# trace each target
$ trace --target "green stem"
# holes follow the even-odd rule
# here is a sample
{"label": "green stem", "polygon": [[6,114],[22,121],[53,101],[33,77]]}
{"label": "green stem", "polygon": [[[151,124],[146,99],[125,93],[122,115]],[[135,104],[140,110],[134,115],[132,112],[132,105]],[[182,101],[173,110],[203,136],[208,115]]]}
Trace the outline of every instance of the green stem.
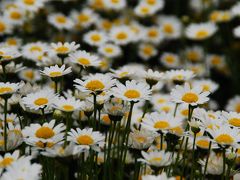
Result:
{"label": "green stem", "polygon": [[192,163],[193,165],[191,169],[191,175],[190,179],[193,180],[194,178],[195,164],[195,157],[194,159],[195,153],[195,148],[194,150],[195,146],[196,138],[196,133],[194,133],[194,138],[192,150]]}
{"label": "green stem", "polygon": [[93,129],[96,130],[96,126],[97,122],[96,123],[97,119],[96,117],[97,115],[97,105],[96,98],[97,100],[97,96],[94,92],[93,96],[94,108],[94,117],[93,122],[94,120],[93,125]]}
{"label": "green stem", "polygon": [[208,149],[208,152],[206,161],[205,165],[204,170],[203,180],[205,179],[207,168],[208,163],[210,155],[211,147],[212,142],[210,141]]}
{"label": "green stem", "polygon": [[225,170],[226,166],[225,168],[226,160],[225,154],[226,150],[224,146],[223,148],[223,155],[222,153],[223,157],[223,167],[222,178],[220,179],[224,180],[225,178]]}
{"label": "green stem", "polygon": [[7,112],[8,98],[5,98],[4,109],[4,149],[6,153],[7,151]]}

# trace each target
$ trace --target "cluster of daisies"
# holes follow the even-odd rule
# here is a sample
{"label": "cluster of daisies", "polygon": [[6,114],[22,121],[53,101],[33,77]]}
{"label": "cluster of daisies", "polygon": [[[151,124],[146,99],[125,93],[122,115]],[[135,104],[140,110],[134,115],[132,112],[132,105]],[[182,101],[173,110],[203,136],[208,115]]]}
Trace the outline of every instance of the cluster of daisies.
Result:
{"label": "cluster of daisies", "polygon": [[[212,73],[218,73],[224,76],[232,77],[232,69],[229,65],[230,51],[224,49],[221,54],[213,50],[211,43],[217,46],[225,40],[222,34],[228,33],[236,39],[240,36],[240,28],[235,25],[233,29],[222,27],[224,23],[236,20],[240,15],[240,3],[232,3],[228,10],[217,10],[221,0],[210,1],[194,0],[188,2],[190,10],[204,18],[194,21],[187,16],[180,17],[161,13],[169,2],[162,0],[144,0],[138,1],[116,0],[87,0],[83,2],[65,0],[61,1],[41,0],[12,0],[0,2],[0,116],[0,179],[7,180],[70,179],[131,179],[138,180],[221,179],[240,178],[238,167],[240,163],[240,95],[236,95],[228,101],[222,111],[213,96],[223,86],[211,79]],[[171,44],[177,44],[181,47],[176,48]]]}

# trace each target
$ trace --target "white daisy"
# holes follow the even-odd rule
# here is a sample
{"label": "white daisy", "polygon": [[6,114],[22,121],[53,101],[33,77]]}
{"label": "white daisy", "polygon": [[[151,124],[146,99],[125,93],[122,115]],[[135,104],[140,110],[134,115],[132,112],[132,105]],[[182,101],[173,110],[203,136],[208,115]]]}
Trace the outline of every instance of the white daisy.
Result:
{"label": "white daisy", "polygon": [[31,68],[27,68],[22,70],[19,72],[19,75],[20,79],[24,80],[28,82],[33,83],[41,79],[41,77],[39,71]]}
{"label": "white daisy", "polygon": [[69,30],[74,26],[74,22],[69,18],[63,14],[61,13],[56,13],[48,15],[48,22],[55,27],[60,30],[67,29],[65,30]]}
{"label": "white daisy", "polygon": [[114,27],[110,30],[110,34],[109,35],[111,40],[115,43],[120,45],[124,45],[128,44],[133,41],[134,37],[134,33],[131,29],[130,27],[126,26],[116,26],[118,27]]}
{"label": "white daisy", "polygon": [[203,91],[208,91],[212,93],[213,93],[218,89],[219,85],[215,82],[211,80],[207,79],[202,79],[200,80],[195,80],[191,83],[193,87],[199,86],[202,87],[202,91],[205,92]]}
{"label": "white daisy", "polygon": [[171,99],[176,103],[185,103],[194,106],[206,103],[209,99],[207,96],[211,93],[207,91],[203,92],[201,87],[193,87],[192,89],[188,83],[185,83],[183,86],[177,85],[176,86],[171,92]]}
{"label": "white daisy", "polygon": [[0,96],[12,94],[18,91],[24,84],[25,83],[15,83],[5,82],[7,83],[0,82]]}
{"label": "white daisy", "polygon": [[145,42],[149,42],[152,43],[157,44],[161,42],[163,40],[164,36],[159,27],[157,26],[153,26],[151,27],[145,28],[144,39]]}
{"label": "white daisy", "polygon": [[42,125],[38,124],[30,124],[30,126],[26,126],[22,131],[23,135],[25,139],[24,141],[28,144],[40,148],[50,148],[54,146],[55,144],[62,143],[63,138],[65,133],[63,132],[65,129],[65,125],[62,123],[56,125],[56,121],[55,120],[51,120],[48,124],[47,122]]}
{"label": "white daisy", "polygon": [[32,93],[28,94],[24,97],[22,98],[21,102],[28,108],[32,110],[39,110],[41,109],[50,107],[56,98],[57,97],[52,90],[48,89],[42,89],[42,90]]}
{"label": "white daisy", "polygon": [[217,26],[216,25],[212,23],[206,22],[207,23],[203,23],[195,24],[196,23],[191,24],[186,28],[185,33],[187,37],[188,38],[192,40],[203,40],[208,38],[214,35],[217,30]]}
{"label": "white daisy", "polygon": [[148,84],[142,82],[138,82],[134,80],[130,81],[126,81],[126,85],[120,84],[122,83],[117,83],[116,86],[111,89],[112,95],[118,98],[120,98],[127,101],[136,102],[142,100],[146,100],[150,98],[151,92],[150,88]]}
{"label": "white daisy", "polygon": [[71,53],[77,50],[80,46],[81,45],[74,43],[76,42],[67,43],[69,42],[61,43],[63,42],[60,42],[56,43],[51,43],[51,45],[52,49],[57,53],[55,54],[59,54],[62,55]]}
{"label": "white daisy", "polygon": [[15,150],[12,154],[8,153],[7,152],[4,156],[0,156],[0,168],[6,168],[12,165],[12,163],[13,163],[18,160],[20,156],[20,152],[19,150]]}
{"label": "white daisy", "polygon": [[26,15],[25,16],[25,11],[24,11],[20,8],[10,8],[5,11],[4,12],[4,17],[8,19],[11,24],[16,25],[22,25],[24,22]]}
{"label": "white daisy", "polygon": [[12,32],[13,28],[13,27],[7,19],[1,16],[0,17],[0,35],[10,34]]}
{"label": "white daisy", "polygon": [[138,50],[138,54],[143,60],[147,60],[157,55],[157,51],[158,52],[155,46],[151,44],[147,43],[141,43]]}
{"label": "white daisy", "polygon": [[103,2],[106,8],[115,10],[119,10],[124,9],[124,8],[126,5],[126,0],[103,0]]}
{"label": "white daisy", "polygon": [[86,76],[84,81],[83,81],[79,79],[75,79],[74,82],[76,83],[75,87],[79,90],[83,92],[87,92],[96,93],[102,92],[110,89],[115,84],[115,80],[108,74],[102,74],[98,73],[96,74],[91,74],[88,76]]}
{"label": "white daisy", "polygon": [[192,62],[201,62],[199,61],[203,60],[204,54],[203,48],[199,46],[192,46],[194,47],[189,47],[185,50],[184,54],[187,60],[191,61]]}
{"label": "white daisy", "polygon": [[99,46],[104,44],[106,43],[108,39],[106,34],[104,32],[95,30],[91,30],[93,31],[88,31],[85,35],[84,33],[83,39],[86,43],[92,46],[96,46],[99,47]]}
{"label": "white daisy", "polygon": [[51,78],[58,78],[68,74],[72,72],[71,67],[69,67],[65,69],[65,64],[60,67],[58,65],[47,67],[45,67],[43,71],[39,71],[42,72],[40,73]]}
{"label": "white daisy", "polygon": [[178,55],[173,53],[165,52],[165,54],[164,52],[160,58],[160,62],[165,66],[168,68],[176,68],[180,66],[180,62],[179,57]]}
{"label": "white daisy", "polygon": [[95,67],[99,66],[100,63],[99,58],[100,57],[91,54],[85,51],[76,51],[76,52],[69,54],[69,61],[75,64],[79,65],[83,67],[91,67],[91,66]]}
{"label": "white daisy", "polygon": [[185,82],[191,80],[194,76],[194,72],[189,70],[184,70],[180,69],[182,70],[170,70],[165,72],[165,79],[169,81],[178,82],[176,83]]}
{"label": "white daisy", "polygon": [[117,45],[109,43],[105,44],[104,44],[99,47],[98,50],[99,53],[108,58],[114,58],[119,56],[120,54],[121,56],[122,51],[121,53],[121,48]]}
{"label": "white daisy", "polygon": [[76,143],[80,149],[87,150],[91,148],[98,151],[99,149],[99,147],[101,147],[104,145],[105,141],[105,136],[99,132],[97,131],[93,131],[93,129],[91,128],[87,128],[83,129],[77,128],[76,130],[72,129],[71,130],[68,134],[67,139],[68,141]]}
{"label": "white daisy", "polygon": [[53,103],[53,107],[62,111],[67,112],[72,112],[80,109],[82,105],[82,101],[81,103],[80,100],[76,100],[75,98],[68,98],[60,97],[56,99],[55,100]]}
{"label": "white daisy", "polygon": [[17,0],[17,5],[19,5],[19,7],[24,9],[24,10],[36,12],[37,11],[41,8],[42,8],[44,4],[44,0]]}
{"label": "white daisy", "polygon": [[225,109],[228,111],[234,111],[238,113],[240,113],[240,96],[238,95],[237,95],[232,98],[228,100],[227,104]]}

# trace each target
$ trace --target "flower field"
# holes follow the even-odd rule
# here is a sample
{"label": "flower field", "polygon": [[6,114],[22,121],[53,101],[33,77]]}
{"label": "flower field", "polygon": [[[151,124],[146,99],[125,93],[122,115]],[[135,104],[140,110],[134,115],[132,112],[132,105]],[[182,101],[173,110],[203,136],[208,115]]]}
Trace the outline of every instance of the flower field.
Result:
{"label": "flower field", "polygon": [[240,180],[240,53],[240,2],[236,0],[1,0],[0,5],[0,180],[207,180]]}

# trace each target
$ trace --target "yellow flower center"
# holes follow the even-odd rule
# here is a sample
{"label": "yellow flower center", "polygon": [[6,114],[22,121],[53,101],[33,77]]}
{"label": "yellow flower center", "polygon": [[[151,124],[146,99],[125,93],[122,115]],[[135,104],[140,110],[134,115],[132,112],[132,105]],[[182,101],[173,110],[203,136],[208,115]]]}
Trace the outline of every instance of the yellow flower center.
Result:
{"label": "yellow flower center", "polygon": [[154,128],[159,129],[165,129],[170,127],[168,126],[170,126],[168,122],[164,121],[158,121],[154,124]]}
{"label": "yellow flower center", "polygon": [[202,148],[208,148],[210,143],[209,142],[209,141],[205,139],[200,139],[202,140],[199,140],[196,142],[197,146],[201,147]]}
{"label": "yellow flower center", "polygon": [[141,96],[140,92],[136,90],[132,89],[128,90],[124,93],[124,95],[125,97],[133,99],[138,98]]}
{"label": "yellow flower center", "polygon": [[90,145],[94,143],[94,141],[92,137],[88,135],[82,135],[77,138],[77,142],[81,145]]}
{"label": "yellow flower center", "polygon": [[181,114],[184,116],[188,116],[188,109],[185,109],[181,111]]}
{"label": "yellow flower center", "polygon": [[0,163],[1,168],[2,167],[6,167],[10,165],[11,165],[14,160],[12,157],[8,157],[4,158]]}
{"label": "yellow flower center", "polygon": [[35,105],[39,106],[46,105],[48,103],[48,99],[46,98],[39,98],[35,100],[34,103]]}
{"label": "yellow flower center", "polygon": [[234,125],[232,126],[240,127],[240,118],[233,118],[228,120],[229,124]]}
{"label": "yellow flower center", "polygon": [[197,52],[191,51],[187,53],[187,59],[191,60],[192,61],[197,61],[199,58],[199,56]]}
{"label": "yellow flower center", "polygon": [[77,61],[82,65],[90,65],[90,61],[88,59],[84,58],[79,58]]}
{"label": "yellow flower center", "polygon": [[62,24],[66,23],[66,18],[63,16],[57,16],[56,19],[57,22]]}
{"label": "yellow flower center", "polygon": [[210,91],[210,86],[208,85],[202,85],[202,91]]}
{"label": "yellow flower center", "polygon": [[218,56],[213,56],[211,61],[213,65],[217,65],[221,63],[221,58]]}
{"label": "yellow flower center", "polygon": [[60,46],[62,47],[58,47],[56,50],[57,53],[59,53],[63,54],[68,52],[69,50],[69,48],[64,46]]}
{"label": "yellow flower center", "polygon": [[239,113],[240,113],[240,103],[235,106],[235,111]]}
{"label": "yellow flower center", "polygon": [[86,88],[92,91],[101,90],[103,90],[105,86],[101,81],[97,80],[92,80],[88,82],[85,86]]}
{"label": "yellow flower center", "polygon": [[103,117],[102,115],[102,119],[106,124],[110,124],[110,120],[111,121],[108,115],[104,115]]}
{"label": "yellow flower center", "polygon": [[111,0],[111,2],[115,4],[119,3],[119,0]]}
{"label": "yellow flower center", "polygon": [[101,40],[101,36],[98,34],[94,34],[91,36],[91,40],[97,42]]}
{"label": "yellow flower center", "polygon": [[175,134],[180,135],[184,134],[183,133],[183,129],[179,126],[169,129]]}
{"label": "yellow flower center", "polygon": [[54,136],[55,135],[54,131],[50,128],[48,127],[44,127],[44,126],[40,128],[35,132],[36,137],[46,139],[48,139]]}
{"label": "yellow flower center", "polygon": [[35,2],[35,0],[24,0],[23,2],[28,5],[33,5]]}
{"label": "yellow flower center", "polygon": [[34,74],[33,71],[29,70],[31,71],[26,71],[25,74],[26,77],[30,79],[33,79],[34,78]]}
{"label": "yellow flower center", "polygon": [[21,18],[22,16],[20,13],[15,11],[16,12],[12,12],[10,15],[11,18],[17,20]]}
{"label": "yellow flower center", "polygon": [[141,7],[140,11],[144,14],[147,14],[149,12],[149,8],[145,6],[146,7]]}
{"label": "yellow flower center", "polygon": [[160,104],[162,104],[166,102],[166,99],[160,98],[159,98],[157,102]]}
{"label": "yellow flower center", "polygon": [[151,55],[153,52],[153,48],[149,46],[145,46],[143,49],[143,53],[147,55]]}
{"label": "yellow flower center", "polygon": [[6,28],[6,25],[2,22],[0,22],[0,32],[4,32]]}
{"label": "yellow flower center", "polygon": [[57,77],[62,76],[62,72],[50,72],[49,75],[51,77]]}
{"label": "yellow flower center", "polygon": [[138,136],[135,138],[137,142],[142,143],[146,142],[148,140],[143,136]]}
{"label": "yellow flower center", "polygon": [[196,103],[197,102],[199,98],[198,97],[195,93],[190,92],[185,94],[184,94],[182,98],[182,102],[183,101],[187,103]]}
{"label": "yellow flower center", "polygon": [[10,93],[14,90],[10,87],[0,87],[0,94],[9,93]]}
{"label": "yellow flower center", "polygon": [[196,34],[196,38],[198,39],[202,39],[206,38],[209,34],[210,33],[206,30],[202,29],[203,30],[199,30]]}
{"label": "yellow flower center", "polygon": [[158,31],[154,29],[150,30],[149,29],[148,35],[149,37],[154,38],[158,36]]}
{"label": "yellow flower center", "polygon": [[152,5],[156,4],[156,0],[147,0],[147,3],[151,5]]}
{"label": "yellow flower center", "polygon": [[123,32],[121,32],[117,34],[116,37],[116,38],[120,40],[124,40],[128,38],[128,37],[127,33]]}
{"label": "yellow flower center", "polygon": [[74,109],[74,106],[70,105],[65,105],[61,107],[64,109],[62,110],[67,111],[74,111],[75,107]]}
{"label": "yellow flower center", "polygon": [[85,22],[89,21],[90,17],[88,15],[84,14],[79,14],[78,16],[78,20],[81,22]]}
{"label": "yellow flower center", "polygon": [[32,46],[30,49],[31,52],[37,51],[41,52],[42,50],[42,48],[38,46]]}
{"label": "yellow flower center", "polygon": [[155,162],[160,162],[162,159],[162,157],[155,157],[149,160],[149,161],[154,163]]}
{"label": "yellow flower center", "polygon": [[167,106],[164,106],[160,109],[163,111],[167,113],[171,110],[171,107]]}
{"label": "yellow flower center", "polygon": [[170,55],[168,55],[165,57],[165,61],[170,64],[173,64],[175,60],[174,56]]}
{"label": "yellow flower center", "polygon": [[106,47],[105,50],[106,52],[111,54],[112,52],[113,54],[113,48],[109,47]]}
{"label": "yellow flower center", "polygon": [[8,45],[16,45],[17,43],[16,39],[10,38],[8,39],[6,40],[8,41],[6,41]]}
{"label": "yellow flower center", "polygon": [[233,137],[229,136],[231,135],[226,134],[222,134],[218,136],[215,138],[215,141],[220,144],[232,144],[234,141]]}
{"label": "yellow flower center", "polygon": [[172,34],[174,31],[173,26],[170,24],[165,24],[163,28],[163,31],[168,34]]}

